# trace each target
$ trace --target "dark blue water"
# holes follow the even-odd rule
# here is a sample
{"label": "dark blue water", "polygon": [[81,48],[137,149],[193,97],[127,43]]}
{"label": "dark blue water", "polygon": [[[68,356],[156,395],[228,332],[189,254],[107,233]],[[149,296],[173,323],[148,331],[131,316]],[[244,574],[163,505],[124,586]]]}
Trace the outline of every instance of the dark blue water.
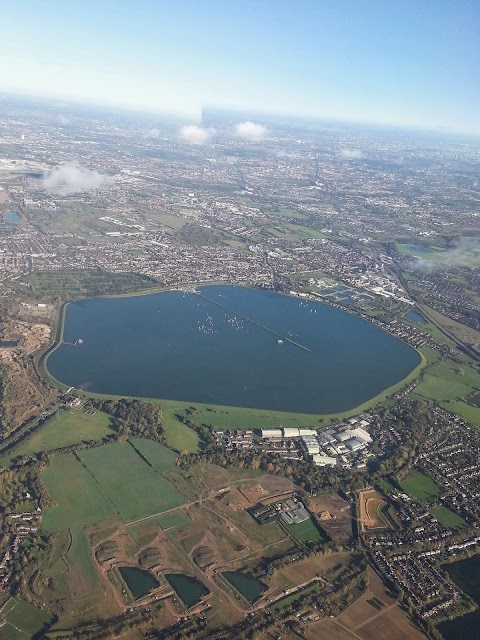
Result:
{"label": "dark blue water", "polygon": [[134,567],[128,566],[118,567],[122,577],[135,599],[139,599],[148,593],[153,589],[159,586],[159,583],[153,575],[147,571]]}
{"label": "dark blue water", "polygon": [[5,348],[12,348],[17,346],[19,342],[19,340],[7,341],[1,341],[0,339],[0,347]]}
{"label": "dark blue water", "polygon": [[[403,378],[419,363],[419,355],[407,345],[362,319],[320,303],[303,301],[271,292],[233,286],[211,286],[200,288],[203,294],[232,310],[228,311],[194,294],[170,292],[134,297],[82,300],[70,304],[66,310],[64,340],[73,343],[80,337],[85,343],[76,346],[62,345],[48,358],[48,368],[54,377],[66,384],[100,393],[158,398],[309,413],[329,413],[343,411],[357,406]],[[279,336],[239,317],[238,312],[307,347],[311,353],[287,342],[277,343]]]}
{"label": "dark blue water", "polygon": [[[458,585],[461,589],[465,592],[480,606],[480,554],[471,558],[455,562],[442,567]],[[446,640],[477,640],[480,636],[480,608],[473,612],[450,621],[439,624],[437,628]]]}
{"label": "dark blue water", "polygon": [[202,582],[193,577],[182,574],[165,574],[165,578],[188,608],[200,600],[203,596],[207,595],[209,591]]}
{"label": "dark blue water", "polygon": [[253,603],[257,601],[262,593],[267,588],[265,584],[253,577],[242,572],[234,571],[224,571],[222,574],[226,579],[248,602]]}

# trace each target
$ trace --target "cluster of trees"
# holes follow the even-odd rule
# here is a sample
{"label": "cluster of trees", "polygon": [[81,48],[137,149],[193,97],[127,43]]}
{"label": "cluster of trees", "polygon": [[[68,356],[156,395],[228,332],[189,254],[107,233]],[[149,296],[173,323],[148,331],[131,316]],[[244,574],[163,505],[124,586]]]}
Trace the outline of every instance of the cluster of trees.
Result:
{"label": "cluster of trees", "polygon": [[89,400],[85,406],[86,410],[95,408],[105,412],[113,416],[113,427],[119,436],[129,437],[131,436],[148,438],[162,443],[165,441],[162,423],[162,411],[160,405],[155,403],[138,400],[131,400],[123,398],[118,400],[103,400],[97,399]]}
{"label": "cluster of trees", "polygon": [[[30,464],[26,465],[20,469],[0,469],[0,557],[5,552],[12,541],[15,531],[15,521],[8,517],[9,514],[25,510],[25,506],[32,505],[28,507],[33,511],[38,507],[43,511],[49,503],[49,497],[38,476],[43,467],[41,463],[30,461]],[[22,538],[17,552],[7,567],[11,572],[9,588],[13,595],[25,595],[27,591],[27,577],[39,556],[45,553],[49,546],[48,537],[38,533]]]}
{"label": "cluster of trees", "polygon": [[8,368],[5,364],[0,364],[0,438],[5,438],[10,433],[12,426],[8,413],[9,384],[10,380]]}
{"label": "cluster of trees", "polygon": [[[370,463],[369,470],[373,481],[389,477],[396,481],[403,479],[409,473],[425,442],[430,429],[434,423],[435,419],[428,403],[421,400],[405,400],[389,409],[381,411],[377,419],[371,426],[371,435],[382,442],[382,451],[376,451],[377,455]],[[397,432],[401,433],[401,443],[383,436],[390,425],[394,427]]]}
{"label": "cluster of trees", "polygon": [[243,568],[242,571],[250,574],[260,580],[264,578],[269,578],[279,569],[290,564],[318,555],[326,555],[331,553],[336,550],[333,542],[320,542],[316,543],[310,543],[308,547],[300,548],[296,546],[283,552],[280,552],[272,556],[261,557],[256,565],[250,568]]}
{"label": "cluster of trees", "polygon": [[30,298],[40,299],[44,301],[57,302],[61,300],[70,300],[80,297],[89,297],[129,293],[158,286],[158,282],[152,278],[140,274],[130,273],[110,273],[97,268],[92,270],[47,271],[32,273],[27,287],[23,286],[16,289],[20,295],[26,295]]}

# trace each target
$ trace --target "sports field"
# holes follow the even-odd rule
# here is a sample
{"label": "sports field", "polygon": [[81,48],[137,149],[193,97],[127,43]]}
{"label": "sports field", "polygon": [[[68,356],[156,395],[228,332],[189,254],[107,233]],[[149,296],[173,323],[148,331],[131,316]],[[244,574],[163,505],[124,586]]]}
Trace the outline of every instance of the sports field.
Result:
{"label": "sports field", "polygon": [[286,529],[293,535],[295,539],[302,543],[326,541],[327,539],[311,519],[297,524],[286,525]]}
{"label": "sports field", "polygon": [[420,473],[416,473],[403,480],[400,484],[404,492],[412,498],[422,501],[426,501],[432,498],[437,497],[440,493],[440,487],[429,477]]}
{"label": "sports field", "polygon": [[158,513],[185,503],[185,498],[174,486],[159,474],[140,457],[131,444],[126,442],[113,444],[82,451],[79,457],[108,498],[115,506],[122,520],[128,522],[150,515]]}
{"label": "sports field", "polygon": [[46,612],[25,601],[13,598],[5,604],[0,615],[5,618],[7,624],[0,628],[0,640],[16,640],[17,637],[26,640],[33,637],[43,629],[45,625],[51,622],[51,616]]}

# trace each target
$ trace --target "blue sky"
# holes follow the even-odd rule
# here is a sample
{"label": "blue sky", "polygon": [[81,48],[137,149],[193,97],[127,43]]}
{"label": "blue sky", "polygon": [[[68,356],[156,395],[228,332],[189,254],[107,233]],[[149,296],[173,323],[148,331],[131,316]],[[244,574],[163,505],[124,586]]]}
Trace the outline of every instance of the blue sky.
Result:
{"label": "blue sky", "polygon": [[479,0],[192,0],[22,0],[3,4],[0,58],[0,90],[136,108],[185,114],[186,120],[198,117],[202,104],[238,107],[345,120],[441,127],[480,133],[480,4]]}

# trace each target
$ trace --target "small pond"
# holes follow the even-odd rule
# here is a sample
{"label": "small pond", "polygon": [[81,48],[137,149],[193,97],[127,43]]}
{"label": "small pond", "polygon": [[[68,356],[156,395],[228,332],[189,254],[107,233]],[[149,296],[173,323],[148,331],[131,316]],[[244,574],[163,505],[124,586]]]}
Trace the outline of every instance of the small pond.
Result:
{"label": "small pond", "polygon": [[12,348],[17,346],[19,342],[18,340],[8,341],[9,340],[5,341],[0,340],[0,347],[5,348]]}
{"label": "small pond", "polygon": [[128,588],[136,600],[149,593],[153,589],[159,586],[159,583],[153,575],[147,571],[135,567],[127,566],[119,567],[119,571]]}
{"label": "small pond", "polygon": [[241,572],[233,571],[226,571],[221,574],[248,602],[253,603],[259,598],[262,592],[266,590],[266,585],[252,576]]}
{"label": "small pond", "polygon": [[7,211],[5,214],[5,222],[9,224],[11,224],[18,225],[20,221],[20,217],[18,213],[13,211]]}
{"label": "small pond", "polygon": [[201,598],[209,593],[209,591],[202,582],[191,576],[183,574],[165,574],[165,578],[187,607],[190,607],[201,599]]}
{"label": "small pond", "polygon": [[411,322],[418,324],[426,324],[427,322],[423,316],[418,313],[414,311],[410,311],[404,315],[405,319],[409,320]]}

